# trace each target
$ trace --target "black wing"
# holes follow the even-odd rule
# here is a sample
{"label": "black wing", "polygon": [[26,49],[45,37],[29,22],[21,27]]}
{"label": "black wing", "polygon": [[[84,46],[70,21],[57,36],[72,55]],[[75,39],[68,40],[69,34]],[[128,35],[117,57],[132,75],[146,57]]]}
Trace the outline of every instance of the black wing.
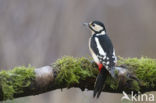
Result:
{"label": "black wing", "polygon": [[[90,45],[92,49],[97,56],[101,63],[107,67],[108,66],[110,68],[114,66],[115,66],[116,60],[115,53],[112,43],[110,39],[107,35],[101,35],[97,36],[93,36],[91,39],[91,44]],[[94,39],[97,38],[100,44],[100,45],[104,51],[106,55],[101,55],[99,52],[96,40]]]}

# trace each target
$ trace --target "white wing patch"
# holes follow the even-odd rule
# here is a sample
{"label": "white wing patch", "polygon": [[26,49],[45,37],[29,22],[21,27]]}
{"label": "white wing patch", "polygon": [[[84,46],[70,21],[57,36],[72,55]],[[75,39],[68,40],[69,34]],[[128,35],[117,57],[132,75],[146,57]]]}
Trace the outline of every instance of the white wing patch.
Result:
{"label": "white wing patch", "polygon": [[98,50],[100,55],[106,56],[106,54],[103,49],[97,37],[95,37],[95,42],[96,40]]}
{"label": "white wing patch", "polygon": [[113,54],[112,58],[114,58],[114,62],[116,65],[117,61],[117,57],[115,55],[115,50],[113,48]]}

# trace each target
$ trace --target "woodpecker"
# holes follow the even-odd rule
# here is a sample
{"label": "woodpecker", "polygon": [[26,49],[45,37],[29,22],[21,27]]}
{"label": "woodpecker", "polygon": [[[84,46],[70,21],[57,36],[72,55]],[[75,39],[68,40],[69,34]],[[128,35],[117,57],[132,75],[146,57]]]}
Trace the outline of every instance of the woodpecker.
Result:
{"label": "woodpecker", "polygon": [[109,74],[114,78],[115,78],[115,74],[114,72],[115,66],[117,62],[117,59],[115,53],[115,48],[114,50],[113,45],[108,35],[107,35],[105,27],[103,23],[99,21],[92,21],[88,23],[84,23],[84,25],[88,27],[90,29],[91,33],[91,37],[89,39],[89,49],[92,56],[95,62],[98,66],[99,73],[96,79],[94,90],[94,92],[93,96],[98,98],[99,97],[104,86],[104,83],[106,79],[106,75]]}

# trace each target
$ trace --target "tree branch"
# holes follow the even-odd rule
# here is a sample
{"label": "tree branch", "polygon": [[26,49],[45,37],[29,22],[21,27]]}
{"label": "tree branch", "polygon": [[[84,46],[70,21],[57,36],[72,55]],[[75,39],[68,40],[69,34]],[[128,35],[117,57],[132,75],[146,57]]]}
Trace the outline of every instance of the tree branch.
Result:
{"label": "tree branch", "polygon": [[[0,101],[14,98],[27,96],[40,94],[49,91],[57,89],[66,88],[77,87],[84,91],[84,89],[93,90],[94,88],[94,84],[96,76],[98,72],[96,68],[96,64],[92,62],[88,59],[84,58],[63,57],[62,59],[59,59],[54,63],[50,66],[46,66],[39,68],[35,68],[30,66],[26,67],[16,67],[13,69],[9,71],[1,71],[0,74]],[[139,91],[143,92],[152,91],[156,91],[156,62],[154,59],[146,58],[139,58],[141,59],[133,58],[129,58],[125,59],[121,58],[118,60],[118,64],[116,68],[115,66],[115,71],[117,79],[115,81],[109,74],[105,83],[105,87],[103,91],[107,92],[118,93],[122,93],[120,92],[125,91],[128,93],[133,90],[134,91]]]}

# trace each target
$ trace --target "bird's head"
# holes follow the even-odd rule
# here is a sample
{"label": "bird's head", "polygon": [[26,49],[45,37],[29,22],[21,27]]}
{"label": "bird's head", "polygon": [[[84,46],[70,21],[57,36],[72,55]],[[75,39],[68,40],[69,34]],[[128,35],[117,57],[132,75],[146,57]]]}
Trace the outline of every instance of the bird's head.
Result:
{"label": "bird's head", "polygon": [[88,23],[84,23],[85,26],[89,27],[90,31],[91,29],[92,34],[103,33],[104,35],[106,31],[105,28],[105,27],[103,23],[99,21],[92,21]]}

